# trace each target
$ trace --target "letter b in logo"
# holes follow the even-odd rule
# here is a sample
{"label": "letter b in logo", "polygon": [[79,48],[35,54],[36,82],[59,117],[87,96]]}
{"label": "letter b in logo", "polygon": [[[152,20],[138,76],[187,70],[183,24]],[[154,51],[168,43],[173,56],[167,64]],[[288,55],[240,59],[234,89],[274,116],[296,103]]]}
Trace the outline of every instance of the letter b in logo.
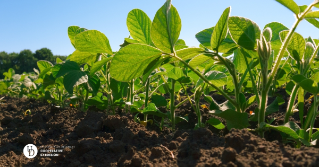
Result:
{"label": "letter b in logo", "polygon": [[34,158],[37,154],[38,151],[36,146],[32,144],[29,144],[25,146],[23,150],[23,154],[28,158]]}

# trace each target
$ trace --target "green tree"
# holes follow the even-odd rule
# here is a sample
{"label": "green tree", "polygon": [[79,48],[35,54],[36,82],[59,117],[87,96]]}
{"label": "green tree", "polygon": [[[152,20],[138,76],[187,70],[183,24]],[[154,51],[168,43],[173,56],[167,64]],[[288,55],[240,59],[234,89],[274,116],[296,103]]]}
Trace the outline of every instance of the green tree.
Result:
{"label": "green tree", "polygon": [[50,49],[46,48],[41,48],[43,49],[36,50],[35,55],[34,53],[34,57],[38,59],[39,60],[46,60],[52,62],[54,62],[55,61],[53,57],[52,51]]}
{"label": "green tree", "polygon": [[25,49],[27,50],[22,50],[19,54],[17,58],[18,62],[17,61],[17,66],[21,68],[17,69],[15,69],[16,73],[20,74],[24,72],[32,72],[33,70],[33,68],[37,68],[37,64],[36,64],[38,59],[34,57],[34,56],[31,50]]}

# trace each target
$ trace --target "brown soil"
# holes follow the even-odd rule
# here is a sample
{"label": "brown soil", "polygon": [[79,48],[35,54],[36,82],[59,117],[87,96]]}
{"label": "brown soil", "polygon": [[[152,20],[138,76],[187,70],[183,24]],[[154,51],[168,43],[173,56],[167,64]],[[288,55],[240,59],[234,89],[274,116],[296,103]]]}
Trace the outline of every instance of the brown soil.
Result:
{"label": "brown soil", "polygon": [[[190,104],[186,103],[176,111],[176,115],[183,116],[188,113],[190,119],[188,123],[182,122],[177,125],[177,129],[174,133],[166,127],[161,131],[155,124],[145,127],[133,121],[133,115],[125,113],[119,109],[117,115],[108,114],[95,108],[90,108],[85,114],[73,108],[59,109],[38,101],[5,97],[6,103],[0,107],[0,166],[75,166],[90,166],[94,167],[103,166],[199,166],[223,166],[227,167],[244,166],[258,166],[291,167],[308,166],[319,167],[319,149],[312,147],[302,147],[298,149],[282,143],[279,132],[267,131],[265,140],[246,130],[218,130],[211,126],[193,131],[197,118]],[[34,159],[28,159],[23,155],[22,150],[26,144],[35,144],[38,150],[43,148],[52,149],[64,146],[71,146],[71,148],[65,147],[62,153],[55,157],[40,156],[40,151]],[[284,117],[284,108],[280,112],[267,116],[267,120],[273,117],[277,118],[273,124],[280,124]],[[203,112],[203,123],[211,117],[206,108]],[[226,100],[221,96],[215,95],[214,99],[220,103]],[[24,116],[20,113],[31,108],[31,115]],[[295,120],[299,116],[292,116],[291,120]]]}

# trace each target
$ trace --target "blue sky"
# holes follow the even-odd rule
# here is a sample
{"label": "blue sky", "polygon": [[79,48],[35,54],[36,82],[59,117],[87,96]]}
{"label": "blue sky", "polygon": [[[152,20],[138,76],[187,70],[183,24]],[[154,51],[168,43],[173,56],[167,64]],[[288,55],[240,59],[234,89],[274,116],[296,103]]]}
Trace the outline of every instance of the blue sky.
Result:
{"label": "blue sky", "polygon": [[[76,25],[82,27],[92,30],[98,30],[105,34],[108,38],[113,51],[117,51],[124,40],[129,34],[126,24],[126,18],[130,10],[137,8],[142,10],[153,20],[156,12],[165,2],[165,0],[119,0],[115,1],[107,0],[94,0],[90,1],[84,0],[62,0],[53,0],[39,1],[34,0],[22,1],[18,1],[0,0],[0,7],[1,5],[0,16],[1,23],[0,30],[0,51],[13,52],[19,52],[25,49],[29,49],[33,52],[44,47],[50,48],[54,55],[69,55],[75,50],[69,40],[67,33],[67,28],[72,25]],[[200,0],[196,1],[192,0],[172,0],[172,4],[177,8],[182,21],[182,29],[180,35],[180,39],[184,39],[188,46],[194,46],[198,47],[199,43],[195,37],[196,33],[204,29],[215,26],[224,9],[231,5],[231,16],[241,16],[249,19],[257,23],[261,29],[268,23],[276,21],[280,22],[290,29],[295,20],[293,13],[274,0]],[[302,21],[296,31],[305,37],[319,38],[319,30],[306,21]],[[314,0],[294,0],[299,5],[308,5]]]}

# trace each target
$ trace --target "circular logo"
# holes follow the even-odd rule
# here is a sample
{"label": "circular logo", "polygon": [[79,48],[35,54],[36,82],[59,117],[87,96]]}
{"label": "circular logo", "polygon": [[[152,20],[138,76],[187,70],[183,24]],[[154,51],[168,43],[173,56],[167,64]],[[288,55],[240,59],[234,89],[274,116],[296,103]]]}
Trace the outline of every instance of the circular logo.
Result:
{"label": "circular logo", "polygon": [[37,155],[38,151],[36,146],[32,144],[29,144],[25,146],[23,150],[23,154],[28,158],[33,158]]}

